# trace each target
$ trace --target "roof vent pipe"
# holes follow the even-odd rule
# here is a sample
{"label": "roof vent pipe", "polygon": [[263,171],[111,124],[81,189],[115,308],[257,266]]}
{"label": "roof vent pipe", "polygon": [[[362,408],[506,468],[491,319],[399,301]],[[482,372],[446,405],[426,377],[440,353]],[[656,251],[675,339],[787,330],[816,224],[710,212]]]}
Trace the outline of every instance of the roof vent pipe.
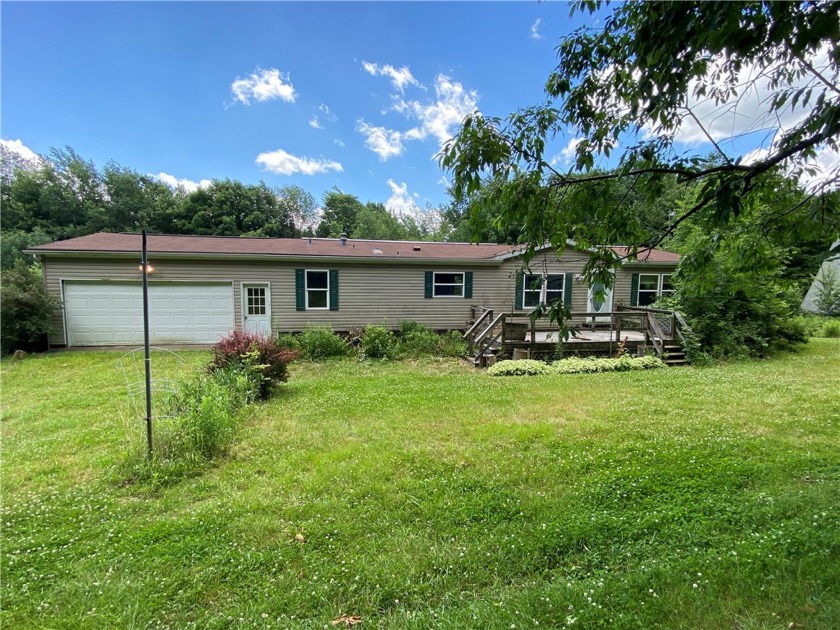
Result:
{"label": "roof vent pipe", "polygon": [[339,238],[339,242],[342,247],[346,246],[347,239],[347,235],[345,234],[341,234]]}

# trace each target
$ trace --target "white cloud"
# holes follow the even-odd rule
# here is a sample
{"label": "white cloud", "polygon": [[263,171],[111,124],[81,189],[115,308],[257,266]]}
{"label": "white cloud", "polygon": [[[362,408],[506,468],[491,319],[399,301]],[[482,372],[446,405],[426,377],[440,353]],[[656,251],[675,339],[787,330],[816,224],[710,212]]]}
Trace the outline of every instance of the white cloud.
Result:
{"label": "white cloud", "polygon": [[338,162],[329,160],[295,156],[281,149],[259,154],[254,162],[263,166],[264,170],[283,175],[291,175],[295,173],[300,173],[306,175],[312,175],[332,171],[343,172],[343,166]]}
{"label": "white cloud", "polygon": [[477,109],[478,95],[475,90],[466,90],[461,83],[454,81],[445,75],[439,73],[435,79],[435,100],[423,103],[417,100],[409,101],[397,98],[394,106],[395,110],[419,121],[420,125],[410,129],[403,134],[405,140],[423,140],[430,135],[436,138],[441,146],[452,137],[455,130],[462,122],[465,117]]}
{"label": "white cloud", "polygon": [[404,149],[402,142],[402,134],[398,131],[372,125],[361,119],[357,122],[356,131],[365,135],[365,146],[372,151],[379,155],[381,161],[385,161],[393,157],[401,155]]}
{"label": "white cloud", "polygon": [[212,183],[212,181],[207,179],[203,179],[198,182],[193,181],[185,178],[179,179],[172,175],[162,172],[161,172],[154,176],[157,179],[172,188],[183,188],[186,192],[190,193],[202,188],[208,188]]}
{"label": "white cloud", "polygon": [[231,92],[235,100],[247,105],[250,104],[251,99],[261,102],[279,98],[284,101],[291,103],[295,101],[296,95],[288,73],[282,73],[276,68],[266,70],[258,69],[245,79],[237,77],[230,87]]}
{"label": "white cloud", "polygon": [[397,183],[392,179],[388,179],[387,183],[391,191],[391,195],[384,204],[387,210],[399,218],[411,218],[418,226],[432,232],[437,230],[441,227],[442,218],[438,210],[429,208],[423,209],[418,206],[414,199],[419,199],[419,194],[409,192],[406,182]]}
{"label": "white cloud", "polygon": [[327,105],[323,103],[319,105],[318,110],[322,112],[325,118],[330,122],[337,122],[337,117],[330,109]]}
{"label": "white cloud", "polygon": [[390,78],[394,87],[402,93],[407,85],[413,85],[419,87],[423,87],[412,74],[408,67],[404,66],[398,69],[388,64],[384,65],[363,61],[362,64],[364,70],[373,76],[386,76]]}
{"label": "white cloud", "polygon": [[[787,161],[781,163],[781,167],[788,176],[796,176],[801,186],[810,192],[818,192],[822,189],[835,190],[839,182],[830,180],[836,179],[838,169],[840,169],[840,151],[824,146],[816,149],[816,155],[812,158],[800,161],[799,166],[804,168],[795,168]],[[771,150],[775,151],[777,147],[774,143],[770,148],[758,148],[748,152],[741,159],[741,164],[750,165],[769,157]]]}
{"label": "white cloud", "polygon": [[573,163],[576,159],[576,151],[577,147],[583,140],[583,138],[572,138],[564,148],[556,155],[551,158],[550,163],[553,166],[560,164],[567,166]]}
{"label": "white cloud", "polygon": [[343,148],[345,147],[345,143],[341,140],[336,138],[336,139],[333,140],[334,143],[341,148]]}
{"label": "white cloud", "polygon": [[542,19],[538,18],[532,25],[530,31],[530,38],[537,40],[541,40],[544,38],[539,31],[541,25]]}
{"label": "white cloud", "polygon": [[317,109],[321,113],[312,115],[308,123],[310,127],[317,129],[324,129],[325,127],[321,120],[331,123],[337,122],[337,117],[330,109],[327,105],[322,103]]}
{"label": "white cloud", "polygon": [[409,193],[406,182],[398,184],[392,179],[388,179],[387,183],[391,190],[391,196],[385,203],[385,207],[397,216],[409,215],[414,216],[420,210]]}
{"label": "white cloud", "polygon": [[35,162],[40,162],[41,160],[40,156],[23,144],[20,139],[12,140],[0,139],[0,145],[7,150],[25,160]]}
{"label": "white cloud", "polygon": [[[817,94],[822,86],[808,73],[803,73],[790,82],[774,88],[767,76],[769,69],[758,64],[747,64],[739,71],[734,91],[719,103],[712,95],[697,97],[694,92],[701,83],[709,87],[708,93],[713,95],[715,90],[723,91],[729,86],[721,80],[716,80],[721,68],[720,62],[709,64],[707,75],[702,81],[694,80],[689,86],[688,108],[697,120],[687,113],[678,123],[675,131],[675,140],[692,147],[709,141],[708,135],[717,142],[757,132],[764,132],[769,139],[803,121],[810,114],[810,108],[800,105],[795,108],[789,104],[779,111],[771,111],[771,97],[781,89],[801,89],[813,83]],[[810,64],[830,75],[830,65],[827,45],[809,59]],[[648,133],[659,131],[659,126],[648,124],[647,129]]]}
{"label": "white cloud", "polygon": [[436,182],[436,183],[445,187],[449,187],[449,182],[446,176],[442,175]]}

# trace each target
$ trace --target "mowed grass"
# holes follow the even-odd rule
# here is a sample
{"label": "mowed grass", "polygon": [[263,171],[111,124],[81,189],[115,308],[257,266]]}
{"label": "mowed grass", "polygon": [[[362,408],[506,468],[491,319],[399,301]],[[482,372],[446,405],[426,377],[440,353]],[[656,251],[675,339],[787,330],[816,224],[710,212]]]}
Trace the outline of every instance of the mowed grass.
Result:
{"label": "mowed grass", "polygon": [[[455,361],[360,364],[351,361],[293,365],[291,381],[268,403],[251,408],[231,456],[197,476],[169,486],[119,485],[113,472],[128,447],[125,387],[113,353],[64,353],[3,363],[2,482],[2,627],[87,628],[195,627],[324,628],[342,614],[359,615],[367,628],[518,628],[547,627],[694,628],[840,628],[840,339],[813,340],[805,350],[766,361],[646,372],[500,379]],[[197,370],[208,354],[187,353],[189,366]]]}

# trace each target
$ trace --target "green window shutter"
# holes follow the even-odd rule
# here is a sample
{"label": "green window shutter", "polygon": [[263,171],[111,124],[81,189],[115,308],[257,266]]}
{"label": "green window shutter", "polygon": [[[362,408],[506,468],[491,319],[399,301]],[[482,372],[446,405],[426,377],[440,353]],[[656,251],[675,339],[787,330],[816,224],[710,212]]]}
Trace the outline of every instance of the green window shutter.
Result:
{"label": "green window shutter", "polygon": [[472,299],[473,285],[473,272],[469,271],[465,272],[465,276],[464,297],[468,299]]}
{"label": "green window shutter", "polygon": [[572,294],[573,282],[574,274],[570,272],[566,272],[564,280],[564,308],[571,310],[572,306]]}
{"label": "green window shutter", "polygon": [[329,270],[329,297],[330,303],[329,310],[334,311],[339,311],[339,289],[338,270]]}
{"label": "green window shutter", "polygon": [[295,272],[296,294],[296,311],[305,311],[305,269],[296,269]]}
{"label": "green window shutter", "polygon": [[425,271],[425,298],[429,299],[433,297],[433,272],[429,271]]}
{"label": "green window shutter", "polygon": [[515,301],[515,310],[523,310],[523,292],[524,274],[521,269],[516,271],[516,281],[515,288],[516,286]]}
{"label": "green window shutter", "polygon": [[630,306],[638,306],[639,279],[639,273],[632,273],[631,280],[631,285]]}

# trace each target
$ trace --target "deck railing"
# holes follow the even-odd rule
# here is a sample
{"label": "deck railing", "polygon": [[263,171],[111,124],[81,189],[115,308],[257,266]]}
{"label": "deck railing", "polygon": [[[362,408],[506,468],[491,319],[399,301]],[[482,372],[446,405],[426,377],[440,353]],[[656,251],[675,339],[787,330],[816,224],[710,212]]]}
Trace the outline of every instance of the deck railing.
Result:
{"label": "deck railing", "polygon": [[[644,334],[645,344],[652,346],[657,355],[663,356],[667,342],[677,340],[684,346],[686,331],[691,331],[680,312],[662,309],[618,305],[610,312],[572,311],[566,325],[573,333],[578,334],[587,330],[596,330],[609,335],[601,337],[601,342],[609,344],[608,349],[612,355],[614,344],[621,344],[626,333],[632,331]],[[480,356],[496,345],[513,345],[534,350],[539,346],[562,341],[560,326],[546,319],[532,319],[528,313],[496,313],[491,309],[472,307],[473,323],[464,335],[471,356]],[[545,341],[537,342],[538,333],[553,333]]]}

